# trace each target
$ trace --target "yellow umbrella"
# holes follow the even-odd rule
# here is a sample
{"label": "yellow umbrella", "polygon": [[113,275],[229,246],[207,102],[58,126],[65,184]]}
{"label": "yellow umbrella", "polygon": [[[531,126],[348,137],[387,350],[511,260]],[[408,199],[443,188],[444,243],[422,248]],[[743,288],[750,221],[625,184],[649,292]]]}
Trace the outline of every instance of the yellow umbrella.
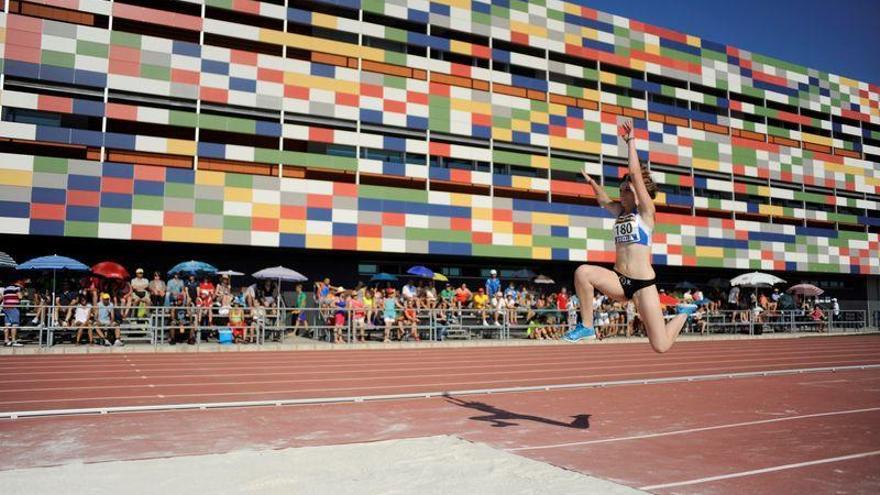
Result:
{"label": "yellow umbrella", "polygon": [[444,275],[442,273],[436,272],[435,272],[433,276],[433,280],[436,281],[447,282],[448,278]]}

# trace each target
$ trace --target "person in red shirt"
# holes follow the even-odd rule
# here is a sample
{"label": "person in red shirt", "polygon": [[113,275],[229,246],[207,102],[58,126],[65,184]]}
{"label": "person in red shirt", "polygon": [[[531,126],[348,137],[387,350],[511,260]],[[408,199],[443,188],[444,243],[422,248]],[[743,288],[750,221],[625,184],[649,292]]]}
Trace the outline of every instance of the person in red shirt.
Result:
{"label": "person in red shirt", "polygon": [[199,321],[206,319],[209,326],[213,325],[212,309],[214,296],[216,289],[213,283],[205,276],[198,287],[196,304],[199,308]]}
{"label": "person in red shirt", "polygon": [[[365,319],[366,315],[362,292],[355,297],[351,298],[349,305],[349,309],[352,311],[353,317],[353,334],[350,342],[365,342],[365,331],[366,323]],[[358,331],[360,333],[360,337],[358,340]]]}
{"label": "person in red shirt", "polygon": [[458,311],[458,317],[461,318],[461,309],[468,304],[472,297],[472,294],[465,283],[462,283],[460,287],[455,291],[454,302],[455,306]]}
{"label": "person in red shirt", "polygon": [[561,324],[560,328],[564,328],[567,326],[564,323],[567,321],[568,303],[569,298],[566,287],[562,287],[556,297],[556,307],[557,311],[556,320]]}

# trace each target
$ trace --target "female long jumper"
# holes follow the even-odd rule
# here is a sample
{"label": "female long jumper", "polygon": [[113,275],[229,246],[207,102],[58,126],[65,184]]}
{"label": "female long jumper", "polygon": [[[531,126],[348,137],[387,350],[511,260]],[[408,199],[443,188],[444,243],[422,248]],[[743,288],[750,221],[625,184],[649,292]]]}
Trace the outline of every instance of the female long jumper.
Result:
{"label": "female long jumper", "polygon": [[595,332],[591,325],[593,321],[593,308],[594,287],[611,299],[620,301],[633,300],[638,308],[640,317],[646,328],[651,347],[660,354],[669,349],[680,332],[690,312],[696,307],[680,306],[678,315],[666,322],[663,315],[655,282],[655,273],[651,263],[651,235],[655,225],[655,207],[653,201],[658,189],[650,176],[649,170],[641,166],[633,137],[632,122],[625,122],[618,130],[621,137],[628,145],[629,171],[620,185],[620,201],[612,201],[602,188],[588,175],[585,167],[582,173],[594,191],[600,205],[617,218],[614,227],[614,239],[616,250],[616,262],[613,271],[597,266],[584,264],[577,268],[574,275],[575,290],[580,301],[582,322],[565,335],[565,339],[572,342],[595,337]]}

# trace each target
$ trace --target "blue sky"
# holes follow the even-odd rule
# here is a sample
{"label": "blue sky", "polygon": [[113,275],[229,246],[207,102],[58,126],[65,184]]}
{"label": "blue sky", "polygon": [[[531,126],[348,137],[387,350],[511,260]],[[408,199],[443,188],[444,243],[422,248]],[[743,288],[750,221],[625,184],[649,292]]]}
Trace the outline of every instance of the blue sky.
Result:
{"label": "blue sky", "polygon": [[599,10],[660,26],[813,68],[880,85],[880,0],[733,0],[729,1],[707,0],[572,0],[577,3]]}

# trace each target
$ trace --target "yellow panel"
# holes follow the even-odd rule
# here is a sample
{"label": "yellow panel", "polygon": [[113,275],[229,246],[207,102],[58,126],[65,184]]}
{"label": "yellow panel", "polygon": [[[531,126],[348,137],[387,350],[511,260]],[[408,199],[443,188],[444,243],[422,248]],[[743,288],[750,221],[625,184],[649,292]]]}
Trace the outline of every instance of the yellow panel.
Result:
{"label": "yellow panel", "polygon": [[582,37],[576,34],[571,33],[567,33],[564,39],[565,43],[577,46],[582,46]]}
{"label": "yellow panel", "polygon": [[450,108],[453,110],[463,111],[464,112],[491,115],[492,111],[492,107],[490,103],[480,102],[474,102],[467,100],[456,98],[450,98]]}
{"label": "yellow panel", "polygon": [[462,9],[471,10],[471,0],[433,0],[435,1],[439,1],[439,3]]}
{"label": "yellow panel", "polygon": [[690,35],[686,35],[686,40],[687,44],[692,46],[699,47],[701,46],[700,38]]}
{"label": "yellow panel", "polygon": [[492,220],[492,209],[488,208],[480,208],[476,207],[472,209],[472,219],[477,220]]}
{"label": "yellow panel", "polygon": [[665,205],[667,204],[666,197],[666,193],[659,191],[656,196],[655,200],[655,203]]}
{"label": "yellow panel", "polygon": [[645,65],[646,65],[645,61],[637,59],[631,58],[629,60],[631,68],[635,69],[636,70],[645,70]]}
{"label": "yellow panel", "polygon": [[470,195],[456,193],[452,193],[450,197],[450,202],[451,206],[457,206],[470,207],[472,203]]}
{"label": "yellow panel", "polygon": [[719,166],[717,162],[711,160],[694,158],[693,157],[692,162],[693,168],[697,168],[705,170],[715,171],[719,171]]}
{"label": "yellow panel", "polygon": [[599,76],[600,74],[600,81],[604,83],[615,84],[617,83],[616,76],[616,75],[608,72],[600,71]]}
{"label": "yellow panel", "polygon": [[252,189],[246,188],[230,187],[226,187],[224,193],[224,200],[229,201],[252,202]]}
{"label": "yellow panel", "polygon": [[193,156],[196,154],[196,144],[194,141],[174,139],[167,139],[167,153],[180,155]]}
{"label": "yellow panel", "polygon": [[511,181],[512,187],[516,188],[525,189],[532,189],[531,179],[527,177],[517,176],[512,176]]}
{"label": "yellow panel", "polygon": [[585,88],[583,92],[583,98],[595,101],[599,101],[600,99],[600,94],[598,90],[593,89]]}
{"label": "yellow panel", "polygon": [[291,72],[285,72],[284,79],[284,83],[290,85],[295,85],[331,91],[342,92],[353,94],[359,93],[359,84],[355,82],[321,77]]}
{"label": "yellow panel", "polygon": [[513,231],[513,223],[506,221],[493,221],[493,233],[511,234]]}
{"label": "yellow panel", "polygon": [[455,53],[459,53],[467,55],[471,55],[472,51],[471,44],[469,43],[456,40],[450,40],[450,51]]}
{"label": "yellow panel", "polygon": [[770,196],[770,190],[769,186],[758,186],[757,189],[757,194],[761,196],[768,197]]}
{"label": "yellow panel", "polygon": [[597,40],[598,38],[598,33],[595,29],[584,27],[581,28],[581,33],[583,37],[589,39],[593,40]]}
{"label": "yellow panel", "polygon": [[306,221],[298,219],[280,219],[279,224],[279,233],[305,233],[306,229]]}
{"label": "yellow panel", "polygon": [[759,206],[759,213],[767,215],[780,215],[784,212],[781,206],[767,205],[763,204]]}
{"label": "yellow panel", "polygon": [[569,215],[557,214],[542,212],[532,212],[532,223],[535,224],[560,225],[569,225]]}
{"label": "yellow panel", "polygon": [[533,167],[545,169],[549,168],[549,156],[533,156],[531,161]]}
{"label": "yellow panel", "polygon": [[254,217],[271,218],[278,218],[280,215],[280,206],[271,204],[261,203],[256,203],[252,205],[252,214]]}
{"label": "yellow panel", "polygon": [[719,247],[697,246],[696,249],[696,257],[701,257],[724,258],[724,252],[723,248]]}
{"label": "yellow panel", "polygon": [[531,122],[524,120],[514,119],[511,123],[512,131],[526,132],[526,133],[530,132],[531,128]]}
{"label": "yellow panel", "polygon": [[563,3],[565,13],[573,14],[576,15],[580,16],[581,14],[581,10],[580,6],[574,4],[569,2],[564,2],[566,3]]}
{"label": "yellow panel", "polygon": [[649,54],[660,55],[660,47],[659,45],[651,44],[645,44],[645,52]]}
{"label": "yellow panel", "polygon": [[551,147],[560,148],[589,153],[598,154],[601,149],[600,143],[593,142],[577,139],[566,138],[558,136],[550,136],[550,143]]}
{"label": "yellow panel", "polygon": [[510,30],[529,34],[531,36],[537,36],[545,38],[547,37],[547,32],[546,28],[541,27],[537,25],[534,25],[517,21],[510,21]]}
{"label": "yellow panel", "polygon": [[195,182],[197,185],[220,186],[225,186],[225,175],[223,172],[199,170],[195,173]]}
{"label": "yellow panel", "polygon": [[808,133],[801,133],[801,137],[803,141],[815,144],[827,146],[832,146],[832,138],[829,137],[813,135]]}
{"label": "yellow panel", "polygon": [[163,235],[162,237],[164,241],[171,241],[192,242],[195,238],[200,242],[218,244],[222,242],[223,232],[221,229],[195,228],[189,227],[166,227],[163,227]]}
{"label": "yellow panel", "polygon": [[553,103],[550,103],[548,109],[549,107],[549,113],[553,115],[558,115],[567,116],[567,109],[566,105]]}
{"label": "yellow panel", "polygon": [[841,76],[839,76],[839,80],[840,84],[842,84],[858,89],[859,84],[857,81]]}
{"label": "yellow panel", "polygon": [[531,246],[533,241],[532,235],[526,234],[513,234],[513,240],[514,246],[523,247],[527,246]]}
{"label": "yellow panel", "polygon": [[312,25],[327,28],[333,29],[337,29],[338,25],[338,20],[336,17],[321,13],[317,12],[312,12],[311,17]]}
{"label": "yellow panel", "polygon": [[492,135],[493,139],[497,139],[505,141],[512,141],[512,131],[508,129],[505,129],[493,127],[492,131]]}
{"label": "yellow panel", "polygon": [[306,234],[306,248],[319,249],[332,249],[332,235]]}
{"label": "yellow panel", "polygon": [[32,172],[25,170],[0,170],[0,184],[8,186],[23,186],[28,187],[32,185]]}
{"label": "yellow panel", "polygon": [[382,251],[382,238],[359,237],[357,240],[357,249],[364,251]]}
{"label": "yellow panel", "polygon": [[549,124],[549,115],[547,112],[539,111],[530,111],[530,118],[531,122],[542,124]]}
{"label": "yellow panel", "polygon": [[551,259],[551,248],[547,247],[534,247],[532,251],[532,257],[535,259]]}

